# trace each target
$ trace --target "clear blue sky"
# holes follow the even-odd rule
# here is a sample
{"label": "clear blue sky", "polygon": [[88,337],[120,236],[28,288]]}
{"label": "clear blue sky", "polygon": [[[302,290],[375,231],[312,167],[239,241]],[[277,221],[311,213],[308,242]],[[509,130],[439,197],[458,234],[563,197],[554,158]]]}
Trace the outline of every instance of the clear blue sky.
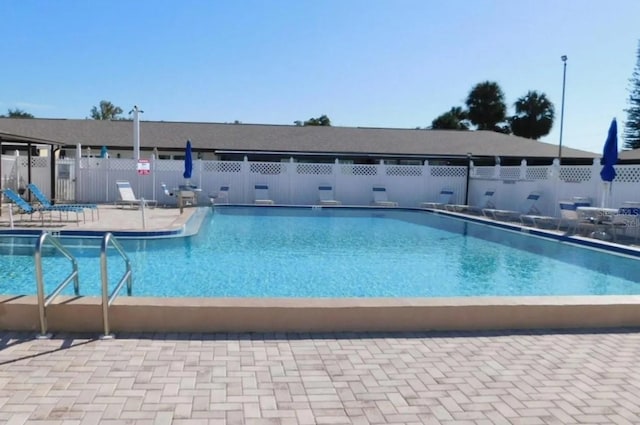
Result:
{"label": "clear blue sky", "polygon": [[141,120],[228,122],[286,124],[327,114],[335,126],[360,126],[402,128],[424,127],[452,106],[462,106],[470,89],[479,81],[496,81],[504,91],[510,114],[515,100],[530,90],[543,91],[556,106],[557,118],[553,131],[542,141],[558,144],[561,106],[563,67],[560,56],[567,55],[563,145],[600,153],[612,117],[617,117],[622,131],[640,34],[640,0],[385,0],[329,0],[323,1],[285,0],[146,0],[101,2],[90,0],[8,0],[0,2],[2,59],[0,113],[16,107],[43,118],[87,118],[91,108],[104,98],[123,108],[126,114],[135,104],[144,110]]}

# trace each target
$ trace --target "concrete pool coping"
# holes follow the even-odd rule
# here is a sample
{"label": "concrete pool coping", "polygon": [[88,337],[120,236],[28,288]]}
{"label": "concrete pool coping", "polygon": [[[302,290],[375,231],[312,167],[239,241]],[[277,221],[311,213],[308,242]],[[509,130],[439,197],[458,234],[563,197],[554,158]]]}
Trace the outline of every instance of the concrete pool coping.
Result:
{"label": "concrete pool coping", "polygon": [[[442,298],[375,298],[371,299],[351,298],[326,299],[246,298],[188,298],[118,297],[109,310],[110,329],[114,332],[305,332],[422,331],[597,328],[640,327],[640,295],[629,296],[496,297]],[[99,332],[103,330],[101,299],[97,297],[65,297],[57,297],[47,309],[48,330],[56,332]],[[40,331],[36,296],[0,296],[0,329],[16,331]]]}
{"label": "concrete pool coping", "polygon": [[[265,298],[164,298],[119,296],[110,309],[110,327],[115,332],[275,332],[393,331],[467,330],[640,327],[640,295],[620,296],[569,296],[436,298],[392,298],[287,299]],[[58,297],[47,309],[47,318],[50,331],[99,332],[103,329],[100,297]],[[475,222],[597,249],[601,249],[638,258],[640,251],[637,247],[631,247],[579,237],[567,236],[555,231],[531,228],[512,223],[498,222],[485,218],[441,211],[429,211]],[[0,296],[0,330],[33,331],[39,330],[38,308],[35,296]],[[165,221],[170,218],[176,227],[182,229],[196,211],[207,212],[207,208],[185,210],[187,214],[179,215],[176,211],[160,214]],[[113,226],[112,230],[122,229],[123,216],[130,217],[132,213],[108,208],[109,212],[117,214],[107,221]],[[103,232],[109,229],[75,229],[65,226],[69,233],[88,231]],[[150,224],[155,231],[162,232],[168,230],[152,220]],[[136,229],[124,229],[132,234],[140,231]],[[403,210],[421,210],[413,208],[399,208]],[[259,206],[258,208],[275,208],[272,206]]]}

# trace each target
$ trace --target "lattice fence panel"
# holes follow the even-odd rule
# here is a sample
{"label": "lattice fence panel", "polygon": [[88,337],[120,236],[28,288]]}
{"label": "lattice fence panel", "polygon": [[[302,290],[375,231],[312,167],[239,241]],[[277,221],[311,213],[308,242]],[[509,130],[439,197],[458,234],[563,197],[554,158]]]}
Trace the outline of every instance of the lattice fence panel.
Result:
{"label": "lattice fence panel", "polygon": [[494,167],[477,167],[475,168],[475,172],[474,174],[476,178],[492,178],[495,170]]}
{"label": "lattice fence panel", "polygon": [[386,176],[423,176],[423,166],[398,165],[390,165],[386,167]]}
{"label": "lattice fence panel", "polygon": [[33,156],[35,157],[31,157],[31,167],[34,168],[49,168],[49,164],[50,160],[49,157],[37,157]]}
{"label": "lattice fence panel", "polygon": [[373,165],[341,165],[341,174],[346,175],[374,176],[377,175],[377,166]]}
{"label": "lattice fence panel", "polygon": [[286,171],[286,163],[264,163],[254,162],[250,164],[250,172],[256,174],[271,175],[284,174]]}
{"label": "lattice fence panel", "polygon": [[520,177],[520,167],[501,167],[500,170],[500,177],[501,179],[510,180],[518,180]]}
{"label": "lattice fence panel", "polygon": [[296,173],[300,175],[331,175],[333,172],[333,164],[318,164],[302,163],[296,165]]}
{"label": "lattice fence panel", "polygon": [[549,180],[549,167],[526,167],[525,180]]}
{"label": "lattice fence panel", "polygon": [[184,169],[184,161],[174,160],[158,160],[154,162],[155,170],[159,172],[164,171],[169,171],[182,172]]}
{"label": "lattice fence panel", "polygon": [[435,166],[430,168],[430,175],[433,177],[459,177],[466,176],[466,167],[439,166]]}
{"label": "lattice fence panel", "polygon": [[[101,161],[108,161],[109,170],[124,170],[128,171],[133,170],[137,170],[137,161],[134,159],[129,159],[124,158],[120,159],[101,159]],[[94,158],[81,158],[81,168],[89,168],[94,166],[98,164]],[[156,164],[157,164],[165,161],[157,161]]]}
{"label": "lattice fence panel", "polygon": [[635,183],[640,182],[640,166],[627,166],[625,167],[615,167],[617,175],[614,181],[624,183]]}
{"label": "lattice fence panel", "polygon": [[567,182],[581,182],[590,181],[593,167],[560,167],[560,180]]}
{"label": "lattice fence panel", "polygon": [[206,172],[231,173],[241,173],[242,162],[212,161],[203,161],[203,171]]}

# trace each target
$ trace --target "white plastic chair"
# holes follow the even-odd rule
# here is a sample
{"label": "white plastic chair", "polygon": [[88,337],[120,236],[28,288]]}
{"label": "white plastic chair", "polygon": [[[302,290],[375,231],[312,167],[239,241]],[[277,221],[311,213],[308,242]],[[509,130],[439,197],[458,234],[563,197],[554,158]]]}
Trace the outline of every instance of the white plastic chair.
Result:
{"label": "white plastic chair", "polygon": [[536,205],[541,196],[541,192],[537,191],[532,191],[527,197],[523,203],[521,211],[507,210],[503,210],[492,208],[486,208],[482,210],[485,217],[492,218],[498,220],[502,219],[507,220],[522,219],[523,214],[527,218],[541,218],[547,216],[539,216],[540,212]]}
{"label": "white plastic chair", "polygon": [[321,185],[318,187],[319,193],[319,201],[320,205],[341,205],[341,202],[335,199],[332,185]]}
{"label": "white plastic chair", "polygon": [[255,204],[266,205],[271,205],[275,202],[269,198],[268,185],[264,184],[256,184],[254,187],[255,198],[254,201]]}
{"label": "white plastic chair", "polygon": [[455,192],[451,189],[442,189],[439,194],[437,202],[422,202],[420,205],[421,208],[434,208],[443,209],[446,205],[450,204],[452,200]]}
{"label": "white plastic chair", "polygon": [[399,206],[397,202],[388,200],[387,195],[386,188],[381,186],[375,186],[372,188],[373,192],[373,200],[372,204],[375,206],[395,207]]}
{"label": "white plastic chair", "polygon": [[492,199],[495,193],[495,189],[487,189],[483,195],[482,200],[479,205],[475,206],[464,204],[449,204],[445,205],[445,209],[449,211],[457,212],[474,213],[481,213],[483,209],[488,209],[495,208],[495,204],[493,203]]}
{"label": "white plastic chair", "polygon": [[152,208],[157,205],[157,200],[152,200],[140,199],[136,197],[134,192],[129,181],[118,180],[116,184],[120,198],[120,199],[115,202],[116,206],[122,207],[126,206],[135,207],[139,207],[142,205],[147,206]]}

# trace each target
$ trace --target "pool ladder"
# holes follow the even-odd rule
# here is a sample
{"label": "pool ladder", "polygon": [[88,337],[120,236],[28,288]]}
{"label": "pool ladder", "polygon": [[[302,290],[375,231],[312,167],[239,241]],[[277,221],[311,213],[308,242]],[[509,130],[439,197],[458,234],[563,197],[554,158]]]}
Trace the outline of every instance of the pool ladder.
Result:
{"label": "pool ladder", "polygon": [[[40,333],[37,338],[48,338],[52,337],[47,332],[47,327],[46,309],[54,299],[73,280],[75,296],[79,296],[79,282],[77,261],[73,255],[58,239],[59,234],[54,234],[44,231],[38,238],[35,245],[34,261],[35,261],[38,307],[40,326]],[[106,232],[102,240],[100,253],[101,271],[102,301],[102,309],[104,333],[101,339],[109,339],[114,337],[110,333],[108,308],[110,307],[125,283],[127,284],[127,292],[130,297],[132,293],[132,274],[130,261],[122,246],[111,232]],[[66,258],[72,263],[72,271],[56,288],[52,293],[45,297],[44,292],[44,283],[42,265],[42,249],[46,241],[50,241],[53,246]],[[126,271],[110,295],[108,292],[108,281],[107,250],[110,244],[116,249],[125,262]]]}

